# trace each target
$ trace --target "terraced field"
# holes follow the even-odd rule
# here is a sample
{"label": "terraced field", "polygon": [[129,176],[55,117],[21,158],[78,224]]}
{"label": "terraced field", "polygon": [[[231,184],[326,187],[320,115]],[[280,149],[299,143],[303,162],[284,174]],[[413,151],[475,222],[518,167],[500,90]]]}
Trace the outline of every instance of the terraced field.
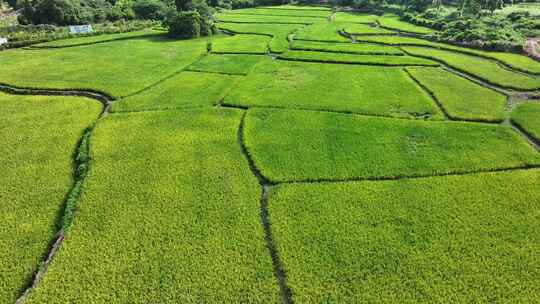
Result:
{"label": "terraced field", "polygon": [[424,39],[433,30],[405,23],[396,16],[336,11],[326,7],[286,5],[225,11],[216,15],[221,33],[210,38],[173,40],[156,30],[62,40],[0,52],[0,130],[1,146],[0,237],[0,284],[0,303],[478,303],[534,303],[540,298],[540,64],[522,55],[474,50]]}

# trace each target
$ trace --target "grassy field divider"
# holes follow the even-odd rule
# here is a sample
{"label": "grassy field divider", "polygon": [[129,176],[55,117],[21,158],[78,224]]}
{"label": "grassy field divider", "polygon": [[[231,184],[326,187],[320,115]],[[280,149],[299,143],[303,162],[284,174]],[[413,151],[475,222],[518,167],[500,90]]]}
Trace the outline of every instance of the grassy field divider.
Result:
{"label": "grassy field divider", "polygon": [[532,134],[528,131],[520,124],[516,121],[514,119],[510,118],[503,122],[503,124],[507,124],[511,126],[514,131],[515,131],[521,136],[533,147],[539,152],[540,152],[540,140],[538,139]]}
{"label": "grassy field divider", "polygon": [[256,166],[254,161],[249,152],[245,144],[244,135],[245,118],[247,113],[245,110],[241,118],[238,130],[238,140],[242,154],[248,162],[250,170],[257,179],[261,187],[260,210],[260,215],[262,227],[264,231],[264,235],[266,246],[267,247],[272,261],[273,271],[279,286],[282,303],[286,304],[290,304],[294,303],[292,292],[287,283],[287,275],[280,257],[272,235],[270,215],[268,205],[268,199],[270,191],[275,184],[271,183],[261,172]]}
{"label": "grassy field divider", "polygon": [[436,177],[457,176],[464,176],[487,173],[507,172],[540,169],[540,164],[533,164],[535,165],[515,166],[483,170],[467,171],[458,171],[438,174],[420,175],[406,175],[387,177],[374,177],[358,178],[336,179],[311,179],[295,180],[281,181],[275,184],[277,185],[314,184],[326,184],[350,182],[375,181],[391,181],[406,180],[427,179]]}
{"label": "grassy field divider", "polygon": [[[427,64],[419,63],[385,63],[379,62],[381,63],[358,62],[342,60],[334,60],[330,59],[326,60],[311,59],[303,58],[290,58],[283,55],[277,55],[276,59],[287,61],[306,62],[332,64],[358,65],[368,66],[391,67],[404,67],[408,66],[425,67],[433,67],[437,65],[426,63]],[[325,53],[331,53],[330,51]],[[332,53],[338,53],[337,51]],[[346,52],[341,54],[347,54]],[[369,54],[364,56],[370,56]],[[357,53],[353,55],[358,55]]]}
{"label": "grassy field divider", "polygon": [[416,78],[405,68],[402,70],[423,90],[428,94],[443,114],[445,118],[445,119],[454,120],[461,120],[454,117],[452,117],[444,107],[443,105],[438,99],[432,91],[423,84]]}
{"label": "grassy field divider", "polygon": [[[478,79],[485,83],[497,88],[502,89],[517,91],[524,92],[532,92],[540,90],[540,87],[532,90],[524,89],[519,88],[506,85],[498,84],[488,80],[484,77],[479,76],[456,67],[448,64],[448,63],[434,56],[422,55],[413,54],[409,52],[402,48],[400,48],[404,53],[412,57],[416,57],[421,58],[428,59],[439,62],[445,67],[449,67],[453,70],[457,71],[468,76],[472,78]],[[528,76],[532,78],[530,74],[523,73],[522,71],[518,73]],[[517,72],[510,69],[504,67],[510,71]],[[504,65],[499,65],[502,67]],[[483,59],[486,60],[488,59]]]}
{"label": "grassy field divider", "polygon": [[[415,77],[405,68],[404,70],[409,77],[415,82],[429,95],[430,95],[433,100],[447,119],[454,121],[474,122],[485,123],[495,123],[495,124],[503,122],[503,119],[473,119],[461,118],[451,115],[440,101],[435,95],[435,93],[431,90],[419,80]],[[483,86],[487,88],[487,86]],[[462,75],[457,75],[460,76]]]}
{"label": "grassy field divider", "polygon": [[[27,297],[31,292],[39,283],[45,274],[48,268],[62,244],[66,234],[70,227],[77,212],[77,203],[83,190],[84,183],[90,168],[90,140],[95,123],[83,130],[83,134],[76,147],[73,156],[73,183],[66,195],[63,205],[64,212],[60,215],[57,223],[58,231],[54,237],[48,250],[34,275],[28,285],[17,300],[15,304],[20,304],[24,303]],[[98,121],[107,116],[113,97],[107,94],[103,94],[92,90],[84,90],[70,89],[66,90],[58,89],[36,89],[16,87],[5,84],[0,84],[0,91],[10,94],[17,95],[65,96],[75,96],[84,97],[96,100],[103,105],[103,109],[96,121]]]}

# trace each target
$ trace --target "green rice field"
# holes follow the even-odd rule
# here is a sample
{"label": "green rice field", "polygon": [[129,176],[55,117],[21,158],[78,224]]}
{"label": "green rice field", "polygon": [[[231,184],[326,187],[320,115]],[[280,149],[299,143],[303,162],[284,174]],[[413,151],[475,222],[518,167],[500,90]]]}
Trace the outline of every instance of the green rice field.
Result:
{"label": "green rice field", "polygon": [[57,303],[107,304],[189,303],[538,303],[540,292],[540,63],[520,54],[484,51],[427,40],[436,30],[407,23],[389,12],[361,13],[338,7],[298,4],[221,10],[215,14],[217,33],[209,37],[181,40],[169,38],[164,30],[149,29],[127,33],[72,38],[0,51],[0,264],[0,303],[26,304]]}

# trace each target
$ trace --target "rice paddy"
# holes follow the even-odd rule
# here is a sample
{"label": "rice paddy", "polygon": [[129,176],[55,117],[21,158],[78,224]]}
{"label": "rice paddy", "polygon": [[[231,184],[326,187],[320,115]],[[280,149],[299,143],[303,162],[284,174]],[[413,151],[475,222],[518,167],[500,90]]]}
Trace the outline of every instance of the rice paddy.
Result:
{"label": "rice paddy", "polygon": [[0,52],[0,171],[0,264],[0,302],[5,303],[394,303],[533,303],[540,296],[540,206],[540,102],[540,64],[520,54],[482,51],[423,39],[435,30],[404,22],[397,15],[360,13],[322,6],[283,5],[220,11],[215,15],[220,33],[200,39],[176,40],[157,30],[66,39]]}

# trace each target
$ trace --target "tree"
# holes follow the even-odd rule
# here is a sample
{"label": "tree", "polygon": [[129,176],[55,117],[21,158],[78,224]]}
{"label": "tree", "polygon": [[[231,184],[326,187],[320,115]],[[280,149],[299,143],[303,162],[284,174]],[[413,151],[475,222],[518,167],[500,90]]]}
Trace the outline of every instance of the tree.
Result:
{"label": "tree", "polygon": [[167,25],[169,29],[169,36],[176,38],[186,39],[199,37],[201,32],[201,18],[198,12],[192,11],[186,12],[178,12],[171,18],[167,19]]}

